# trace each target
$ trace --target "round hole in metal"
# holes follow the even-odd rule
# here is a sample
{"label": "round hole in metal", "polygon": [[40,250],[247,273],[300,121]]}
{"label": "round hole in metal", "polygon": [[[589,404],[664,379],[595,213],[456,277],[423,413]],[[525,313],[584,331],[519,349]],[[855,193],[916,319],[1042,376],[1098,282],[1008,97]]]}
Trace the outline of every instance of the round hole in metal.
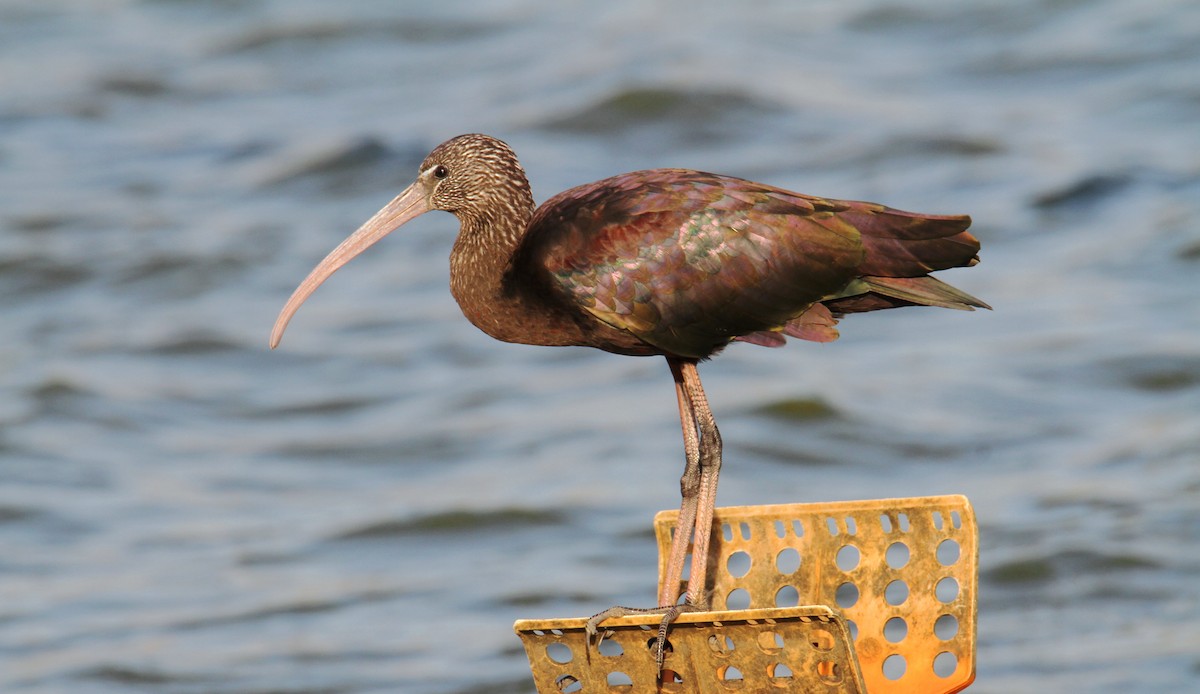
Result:
{"label": "round hole in metal", "polygon": [[844,609],[852,607],[856,604],[859,598],[859,591],[856,585],[847,581],[838,586],[835,592],[835,600],[837,605]]}
{"label": "round hole in metal", "polygon": [[935,621],[934,628],[934,632],[937,637],[942,640],[949,640],[954,638],[958,632],[958,620],[954,615],[948,614],[943,614]]}
{"label": "round hole in metal", "polygon": [[908,564],[910,557],[910,551],[908,546],[902,542],[895,542],[887,547],[885,554],[885,558],[889,567],[897,570],[901,569]]}
{"label": "round hole in metal", "polygon": [[886,679],[895,681],[904,677],[907,667],[906,659],[901,654],[893,654],[884,659],[882,666],[883,674]]}
{"label": "round hole in metal", "polygon": [[894,580],[888,584],[885,588],[884,596],[887,603],[892,606],[898,606],[904,603],[909,597],[909,589],[907,583],[902,580]]}
{"label": "round hole in metal", "polygon": [[861,559],[861,553],[859,549],[853,545],[848,544],[843,546],[837,551],[835,559],[838,568],[844,572],[850,572],[857,568]]}
{"label": "round hole in metal", "polygon": [[780,574],[787,575],[794,573],[800,568],[801,562],[801,558],[797,549],[789,547],[783,549],[777,554],[775,562],[776,567]]}
{"label": "round hole in metal", "polygon": [[953,602],[959,596],[959,585],[957,580],[953,577],[945,577],[937,582],[935,586],[935,595],[940,602],[947,603]]}
{"label": "round hole in metal", "polygon": [[939,562],[944,566],[950,566],[954,564],[959,560],[961,551],[959,543],[952,539],[946,539],[937,545],[936,556]]}
{"label": "round hole in metal", "polygon": [[938,654],[933,661],[933,669],[935,674],[939,677],[945,678],[953,675],[957,669],[958,665],[957,657],[949,651],[945,651]]}
{"label": "round hole in metal", "polygon": [[749,591],[743,588],[736,588],[729,593],[726,598],[726,608],[730,610],[737,610],[746,609],[750,608],[751,598]]}
{"label": "round hole in metal", "polygon": [[560,642],[554,642],[546,645],[546,653],[550,660],[560,664],[565,664],[571,662],[573,658],[573,654],[570,648],[566,645]]}
{"label": "round hole in metal", "polygon": [[747,575],[751,568],[751,557],[747,552],[739,550],[729,555],[726,562],[727,571],[735,578],[741,578]]}

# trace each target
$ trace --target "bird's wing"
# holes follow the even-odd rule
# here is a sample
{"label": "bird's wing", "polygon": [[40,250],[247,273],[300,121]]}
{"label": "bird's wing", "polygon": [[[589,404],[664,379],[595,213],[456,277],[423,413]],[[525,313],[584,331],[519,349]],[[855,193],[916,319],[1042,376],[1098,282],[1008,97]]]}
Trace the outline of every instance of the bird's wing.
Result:
{"label": "bird's wing", "polygon": [[692,171],[667,169],[627,174],[566,191],[546,202],[535,214],[522,247],[514,258],[513,272],[540,273],[561,301],[606,324],[626,332],[667,353],[703,359],[739,336],[781,330],[819,301],[841,294],[856,278],[865,254],[858,231],[838,215],[848,203],[804,196],[739,179]]}

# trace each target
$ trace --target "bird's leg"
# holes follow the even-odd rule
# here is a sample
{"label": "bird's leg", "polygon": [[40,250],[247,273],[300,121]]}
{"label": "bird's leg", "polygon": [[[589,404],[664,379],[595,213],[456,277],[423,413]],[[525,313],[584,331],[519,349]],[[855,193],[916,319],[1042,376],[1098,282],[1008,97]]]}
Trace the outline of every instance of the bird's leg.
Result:
{"label": "bird's leg", "polygon": [[707,564],[718,481],[722,458],[722,443],[715,419],[712,414],[697,371],[695,362],[683,362],[681,366],[683,381],[683,389],[691,409],[691,415],[698,431],[700,442],[698,455],[699,459],[700,477],[695,505],[694,532],[692,559],[685,604],[695,610],[706,610],[710,606],[706,591],[707,579]]}
{"label": "bird's leg", "polygon": [[[659,606],[654,608],[612,607],[590,618],[586,625],[589,644],[599,640],[598,625],[606,619],[630,614],[660,613],[664,614],[657,636],[655,654],[660,672],[663,666],[667,633],[674,620],[684,611],[702,611],[708,609],[706,569],[722,450],[720,435],[706,397],[694,362],[667,358],[675,382],[685,449],[685,469],[680,481],[682,501],[659,594]],[[678,600],[689,544],[692,548],[692,565],[689,573],[686,599],[681,605]]]}
{"label": "bird's leg", "polygon": [[599,624],[606,619],[631,614],[665,613],[669,616],[664,619],[657,651],[657,658],[661,669],[666,627],[679,615],[677,604],[681,589],[683,567],[686,560],[687,548],[691,542],[701,481],[699,442],[699,434],[685,390],[682,372],[682,362],[667,358],[674,379],[685,448],[685,469],[680,481],[682,502],[669,552],[667,565],[660,589],[657,607],[641,608],[614,606],[591,617],[588,621],[586,627],[590,643],[597,640]]}
{"label": "bird's leg", "polygon": [[702,477],[700,462],[700,439],[691,405],[685,389],[681,362],[668,360],[675,383],[685,450],[685,469],[680,481],[682,502],[670,548],[659,596],[659,605],[669,608],[677,604],[681,586],[683,566],[686,560],[687,548],[692,541]]}
{"label": "bird's leg", "polygon": [[685,449],[685,470],[680,480],[681,504],[659,593],[659,607],[647,609],[643,612],[663,612],[657,636],[655,651],[656,662],[661,672],[665,655],[666,637],[670,626],[683,611],[698,608],[689,601],[680,606],[679,599],[683,568],[686,561],[688,547],[692,544],[696,522],[697,508],[703,483],[704,474],[701,468],[700,439],[692,406],[684,381],[683,368],[685,363],[669,358],[668,362],[674,378]]}
{"label": "bird's leg", "polygon": [[[721,440],[694,362],[668,358],[675,382],[686,455],[685,471],[681,479],[681,506],[672,540],[659,598],[664,615],[660,623],[656,643],[656,659],[661,672],[665,653],[666,637],[671,624],[684,611],[706,611],[709,606],[706,569],[721,456]],[[689,544],[692,548],[692,564],[689,572],[687,594],[683,605],[678,602],[682,572]]]}

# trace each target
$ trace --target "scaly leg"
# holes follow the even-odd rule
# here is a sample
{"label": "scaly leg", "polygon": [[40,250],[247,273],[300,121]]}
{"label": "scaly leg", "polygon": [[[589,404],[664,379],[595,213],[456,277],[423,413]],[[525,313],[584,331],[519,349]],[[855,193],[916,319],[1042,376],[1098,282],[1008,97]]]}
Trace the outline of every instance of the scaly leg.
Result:
{"label": "scaly leg", "polygon": [[[675,383],[685,449],[685,470],[680,482],[682,501],[659,595],[659,606],[655,608],[613,607],[590,618],[586,626],[590,644],[596,637],[598,625],[605,619],[630,614],[663,613],[656,645],[656,657],[660,671],[663,663],[666,637],[671,623],[684,611],[702,611],[708,608],[706,571],[711,528],[721,457],[721,439],[701,384],[695,362],[667,357]],[[686,601],[678,604],[683,569],[689,545],[693,547]]]}
{"label": "scaly leg", "polygon": [[683,363],[672,359],[667,359],[674,378],[684,442],[686,460],[684,472],[680,480],[681,496],[682,501],[670,549],[659,596],[659,605],[666,607],[677,605],[688,546],[692,543],[702,477],[700,462],[700,443],[699,434],[684,382]]}
{"label": "scaly leg", "polygon": [[715,419],[712,414],[697,371],[695,362],[684,362],[681,368],[683,379],[683,388],[691,408],[691,414],[698,428],[700,441],[699,454],[700,479],[695,513],[691,571],[689,575],[686,604],[697,610],[708,610],[709,602],[706,592],[707,578],[707,564],[719,474],[722,461],[722,443]]}

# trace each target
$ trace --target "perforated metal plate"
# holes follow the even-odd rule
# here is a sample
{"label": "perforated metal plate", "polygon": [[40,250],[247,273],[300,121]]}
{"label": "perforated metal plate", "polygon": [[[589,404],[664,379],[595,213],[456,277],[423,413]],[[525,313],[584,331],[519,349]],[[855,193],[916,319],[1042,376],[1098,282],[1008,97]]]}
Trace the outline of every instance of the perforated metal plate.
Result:
{"label": "perforated metal plate", "polygon": [[[942,496],[866,501],[718,508],[715,513],[708,576],[713,612],[685,614],[672,626],[663,692],[782,691],[796,692],[953,693],[966,687],[974,680],[978,549],[974,514],[965,496]],[[648,643],[655,638],[659,617],[648,615],[610,619],[602,626],[613,633],[598,652],[584,649],[583,619],[518,621],[514,627],[524,644],[539,693],[653,691],[656,666]],[[655,516],[661,582],[677,511],[665,511]]]}
{"label": "perforated metal plate", "polygon": [[[870,692],[929,694],[960,691],[974,681],[978,558],[977,529],[973,511],[964,495],[768,506],[717,508],[709,559],[712,609],[784,607],[797,604],[822,604],[836,608],[847,618],[863,677]],[[656,515],[655,524],[660,550],[660,581],[677,511],[664,511]]]}
{"label": "perforated metal plate", "polygon": [[[863,694],[867,691],[857,671],[845,622],[826,606],[810,606],[781,609],[683,614],[672,626],[663,673],[662,692],[805,692],[813,694]],[[661,618],[655,614],[614,618],[604,622],[605,639],[597,649],[585,650],[584,620],[520,620],[514,627],[526,647],[538,692],[545,694],[561,692],[654,692],[658,674],[652,650]]]}

